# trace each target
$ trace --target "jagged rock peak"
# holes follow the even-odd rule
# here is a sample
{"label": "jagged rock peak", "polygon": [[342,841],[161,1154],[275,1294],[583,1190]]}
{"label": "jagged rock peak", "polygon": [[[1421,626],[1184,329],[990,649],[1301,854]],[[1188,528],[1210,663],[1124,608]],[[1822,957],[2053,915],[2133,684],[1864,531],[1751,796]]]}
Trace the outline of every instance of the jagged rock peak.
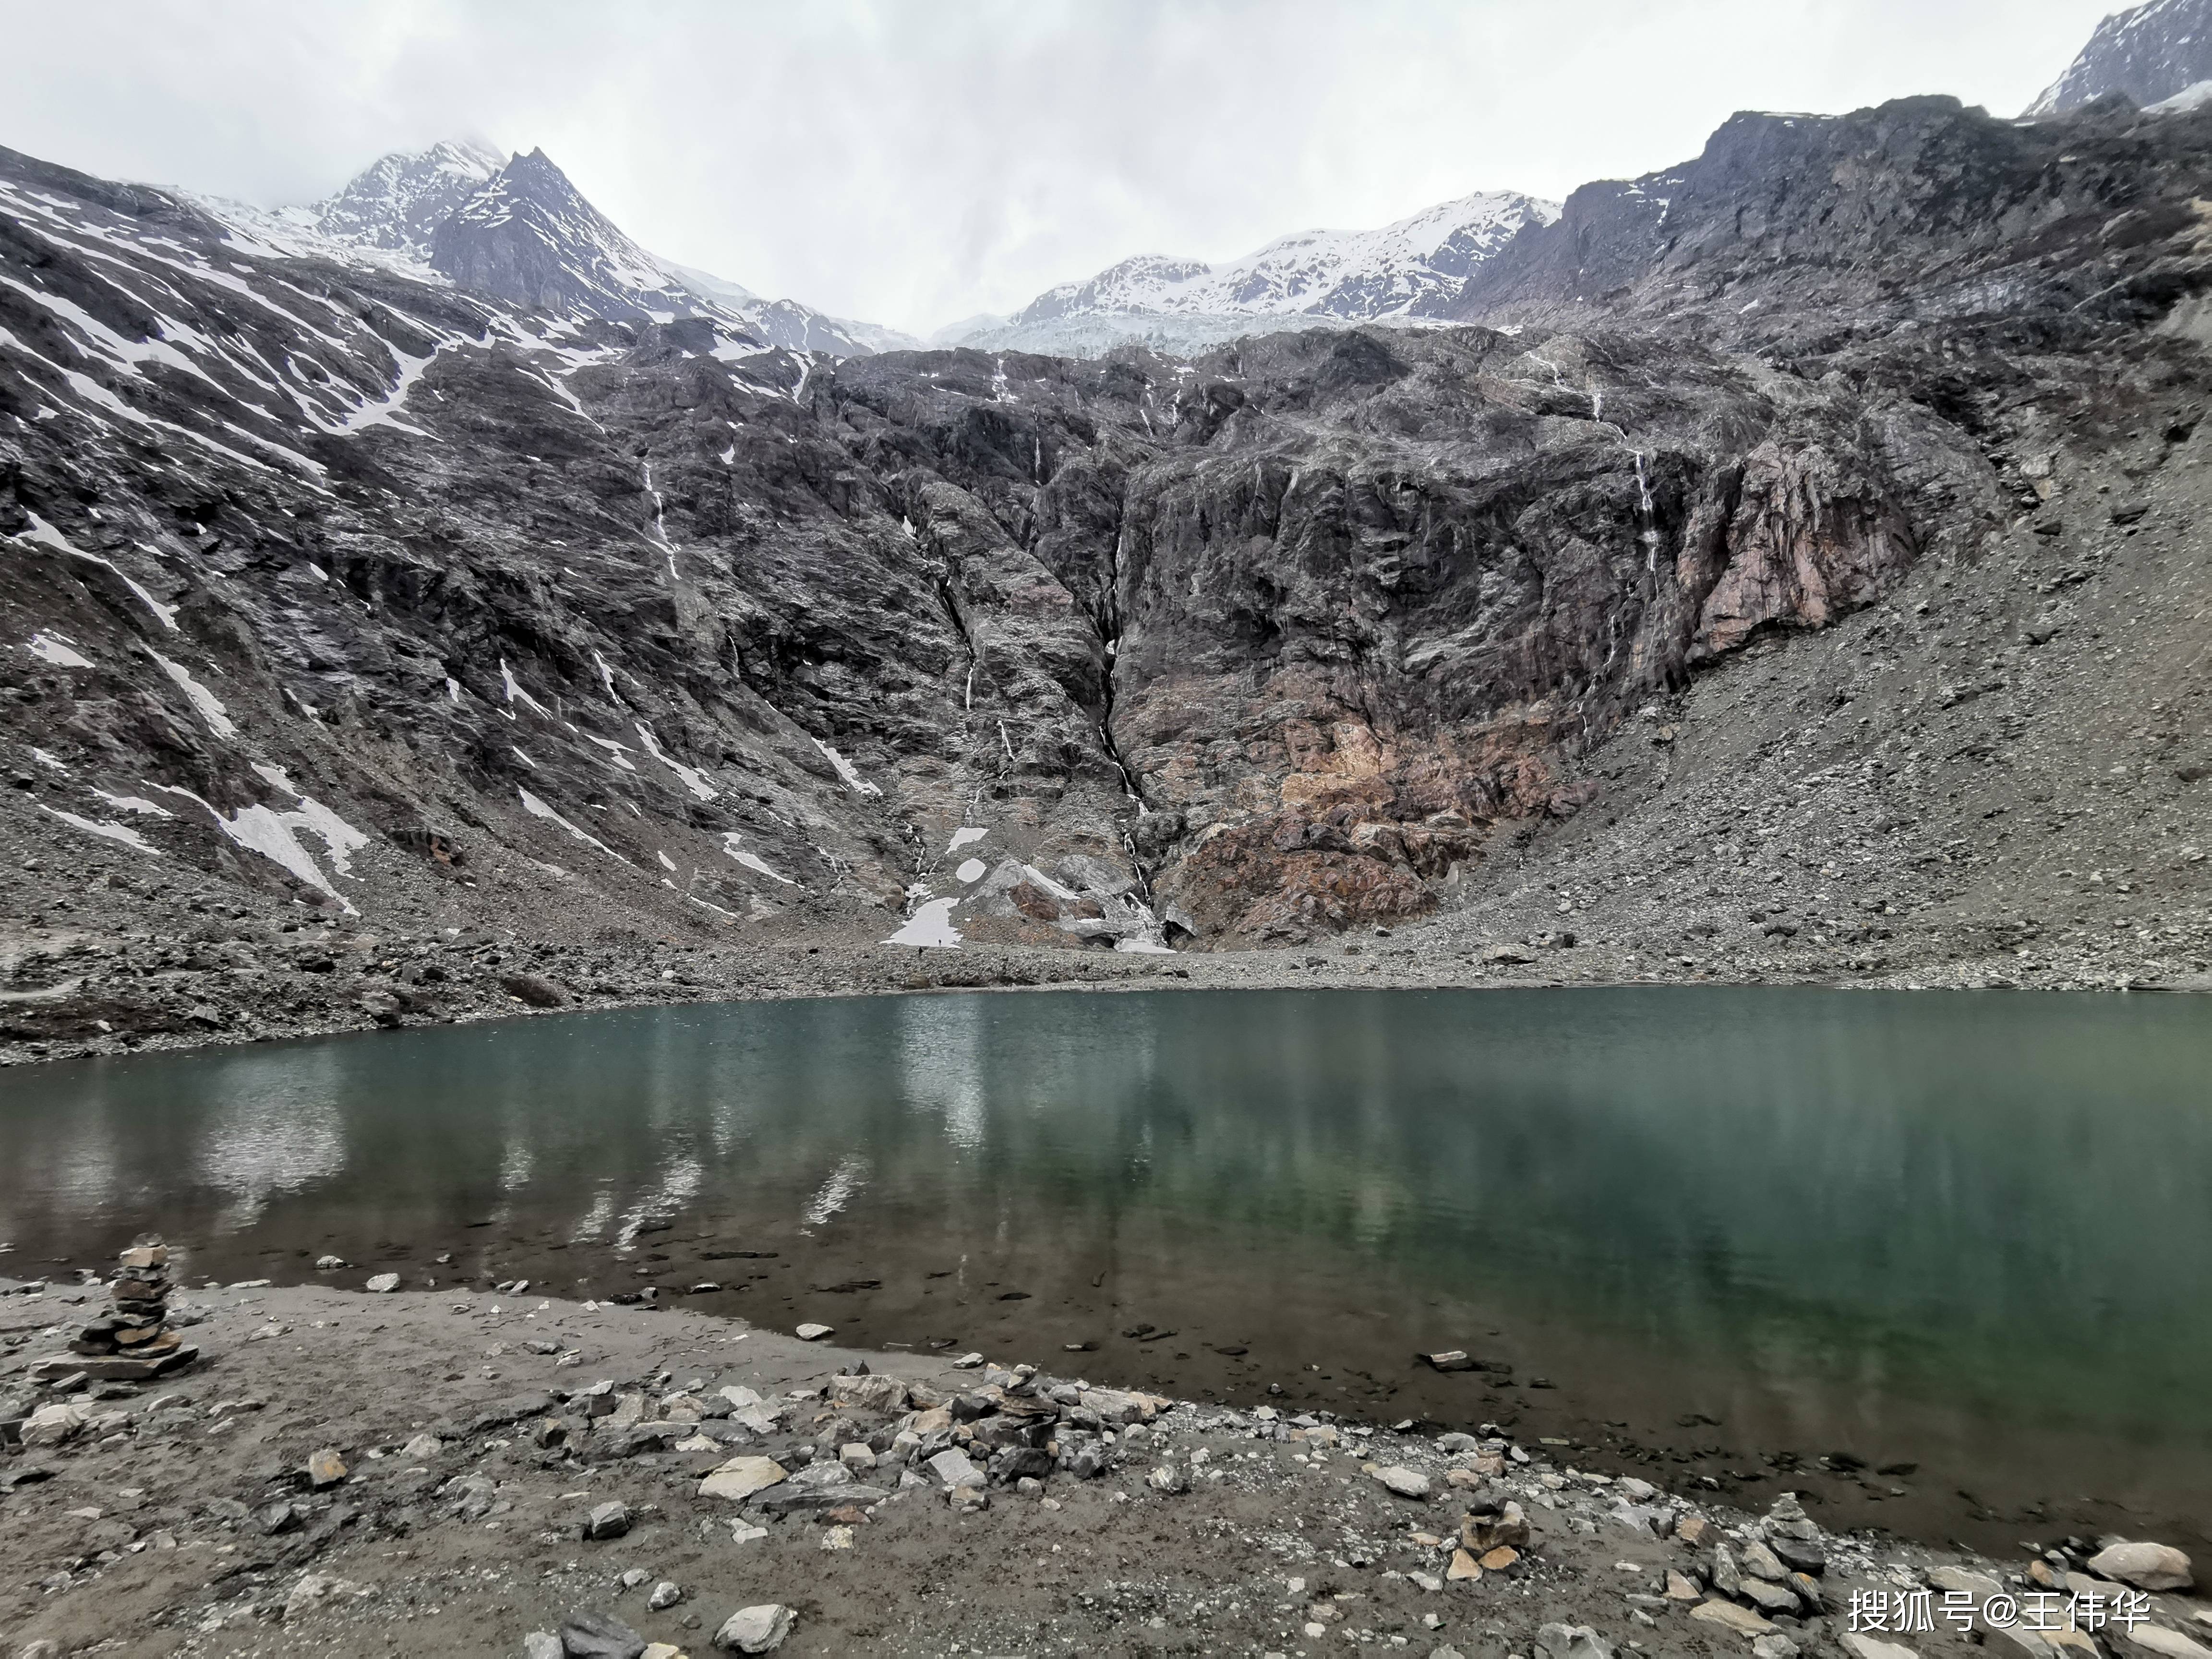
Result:
{"label": "jagged rock peak", "polygon": [[2148,3],[2106,15],[2066,71],[2029,106],[2024,116],[2033,118],[2067,113],[2104,96],[2119,93],[2141,107],[2173,99],[2212,79],[2212,0],[2153,0]]}
{"label": "jagged rock peak", "polygon": [[314,228],[326,236],[426,258],[433,231],[496,174],[507,162],[500,153],[478,141],[442,141],[422,151],[389,153],[361,172],[339,191],[313,207]]}

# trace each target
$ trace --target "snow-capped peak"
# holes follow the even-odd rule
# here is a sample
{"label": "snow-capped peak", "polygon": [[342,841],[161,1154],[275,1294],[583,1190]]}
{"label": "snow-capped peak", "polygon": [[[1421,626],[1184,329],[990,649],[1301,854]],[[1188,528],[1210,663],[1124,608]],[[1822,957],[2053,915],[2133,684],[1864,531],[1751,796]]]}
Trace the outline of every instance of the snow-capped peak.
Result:
{"label": "snow-capped peak", "polygon": [[1139,339],[1172,349],[1191,349],[1254,331],[1272,318],[1326,326],[1438,316],[1480,265],[1498,252],[1525,224],[1549,224],[1559,216],[1558,204],[1515,192],[1484,191],[1441,204],[1375,230],[1306,230],[1280,239],[1218,268],[1194,259],[1144,255],[1122,261],[1085,281],[1058,285],[1008,319],[975,319],[939,336],[963,343],[1079,353],[1100,349],[1125,339]]}
{"label": "snow-capped peak", "polygon": [[507,159],[480,142],[448,140],[420,152],[396,152],[381,157],[331,198],[312,207],[314,228],[323,234],[344,241],[393,251],[426,260],[431,234],[455,210],[500,173]]}
{"label": "snow-capped peak", "polygon": [[659,258],[638,246],[589,202],[541,149],[505,157],[479,142],[449,140],[418,152],[397,152],[380,158],[328,199],[305,206],[269,210],[204,197],[187,198],[230,228],[237,243],[288,257],[313,257],[383,266],[418,280],[453,283],[529,311],[576,320],[596,318],[637,325],[706,319],[718,354],[775,348],[850,356],[913,347],[920,343],[892,329],[834,317],[791,300],[768,301],[741,285]]}
{"label": "snow-capped peak", "polygon": [[2212,76],[2212,0],[2152,0],[2148,3],[2105,16],[2067,70],[2025,111],[2027,119],[2063,114],[2108,94],[2121,93],[2141,107],[2168,101]]}

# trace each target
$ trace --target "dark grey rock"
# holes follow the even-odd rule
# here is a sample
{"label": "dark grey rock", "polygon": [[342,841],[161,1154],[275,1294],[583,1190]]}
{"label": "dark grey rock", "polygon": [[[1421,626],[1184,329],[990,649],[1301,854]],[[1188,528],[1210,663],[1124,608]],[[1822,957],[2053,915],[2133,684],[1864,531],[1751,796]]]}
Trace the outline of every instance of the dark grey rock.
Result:
{"label": "dark grey rock", "polygon": [[640,1659],[647,1644],[647,1639],[607,1613],[593,1610],[578,1613],[563,1622],[559,1634],[562,1651],[566,1659]]}

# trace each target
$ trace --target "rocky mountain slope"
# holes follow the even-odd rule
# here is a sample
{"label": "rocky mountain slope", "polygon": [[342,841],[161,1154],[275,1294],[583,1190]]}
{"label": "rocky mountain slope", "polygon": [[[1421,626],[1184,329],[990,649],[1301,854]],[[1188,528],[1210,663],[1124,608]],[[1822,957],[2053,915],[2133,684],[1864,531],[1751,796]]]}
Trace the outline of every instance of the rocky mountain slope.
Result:
{"label": "rocky mountain slope", "polygon": [[1505,246],[1523,225],[1546,223],[1557,216],[1557,205],[1516,192],[1474,193],[1371,231],[1312,230],[1288,235],[1221,268],[1189,259],[1144,255],[1121,262],[1089,279],[1051,289],[1011,317],[973,319],[939,333],[937,343],[1090,356],[1130,342],[1168,352],[1200,351],[1269,326],[1340,326],[1354,323],[1401,322],[1433,315],[1461,293],[1474,271]]}
{"label": "rocky mountain slope", "polygon": [[2212,6],[2204,0],[2152,0],[2148,3],[2106,16],[2068,70],[2027,108],[2027,119],[2067,113],[2102,97],[2118,94],[2142,107],[2172,99],[2212,79]]}
{"label": "rocky mountain slope", "polygon": [[[867,954],[872,943],[1139,951],[1295,945],[1409,923],[1407,972],[1980,979],[2065,983],[2186,980],[2209,954],[2197,788],[2207,775],[2200,450],[2212,113],[2147,117],[2109,106],[2027,127],[1921,99],[1838,118],[1738,117],[1682,168],[1581,191],[1478,270],[1451,327],[1273,333],[1194,358],[744,350],[711,318],[580,321],[376,264],[256,245],[185,199],[0,157],[0,646],[8,665],[0,834],[12,856],[7,1030],[29,1041],[224,1024],[265,977],[310,1018],[428,1018],[467,1000],[438,981],[493,970],[499,1000],[630,994],[698,945],[749,984],[766,945]],[[356,963],[306,997],[283,921],[318,963]],[[168,915],[214,937],[182,955],[140,919]],[[88,958],[81,928],[142,939]]]}

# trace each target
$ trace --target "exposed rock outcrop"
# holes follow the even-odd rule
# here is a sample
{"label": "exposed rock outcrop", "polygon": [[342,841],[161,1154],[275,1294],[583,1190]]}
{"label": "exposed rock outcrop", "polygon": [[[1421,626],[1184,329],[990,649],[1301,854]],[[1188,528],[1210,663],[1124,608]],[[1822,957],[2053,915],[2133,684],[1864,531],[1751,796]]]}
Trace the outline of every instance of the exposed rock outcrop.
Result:
{"label": "exposed rock outcrop", "polygon": [[[1557,225],[1529,224],[1475,276],[1462,327],[1265,335],[1185,362],[1134,351],[1099,362],[956,351],[848,358],[739,349],[697,319],[553,321],[495,296],[313,258],[237,260],[222,225],[184,200],[1,155],[0,642],[12,665],[3,830],[23,846],[194,866],[229,883],[396,926],[497,925],[555,937],[884,938],[928,904],[977,939],[1142,947],[1282,942],[1419,916],[1486,879],[1505,843],[1590,811],[1605,785],[1587,763],[1636,712],[1760,641],[1828,629],[1929,562],[1962,562],[2046,495],[2063,426],[2083,416],[2124,428],[2200,382],[2212,118],[2095,110],[2027,128],[1923,99],[1838,118],[1737,117],[1682,169],[1577,193]],[[521,270],[482,287],[544,300]]]}

